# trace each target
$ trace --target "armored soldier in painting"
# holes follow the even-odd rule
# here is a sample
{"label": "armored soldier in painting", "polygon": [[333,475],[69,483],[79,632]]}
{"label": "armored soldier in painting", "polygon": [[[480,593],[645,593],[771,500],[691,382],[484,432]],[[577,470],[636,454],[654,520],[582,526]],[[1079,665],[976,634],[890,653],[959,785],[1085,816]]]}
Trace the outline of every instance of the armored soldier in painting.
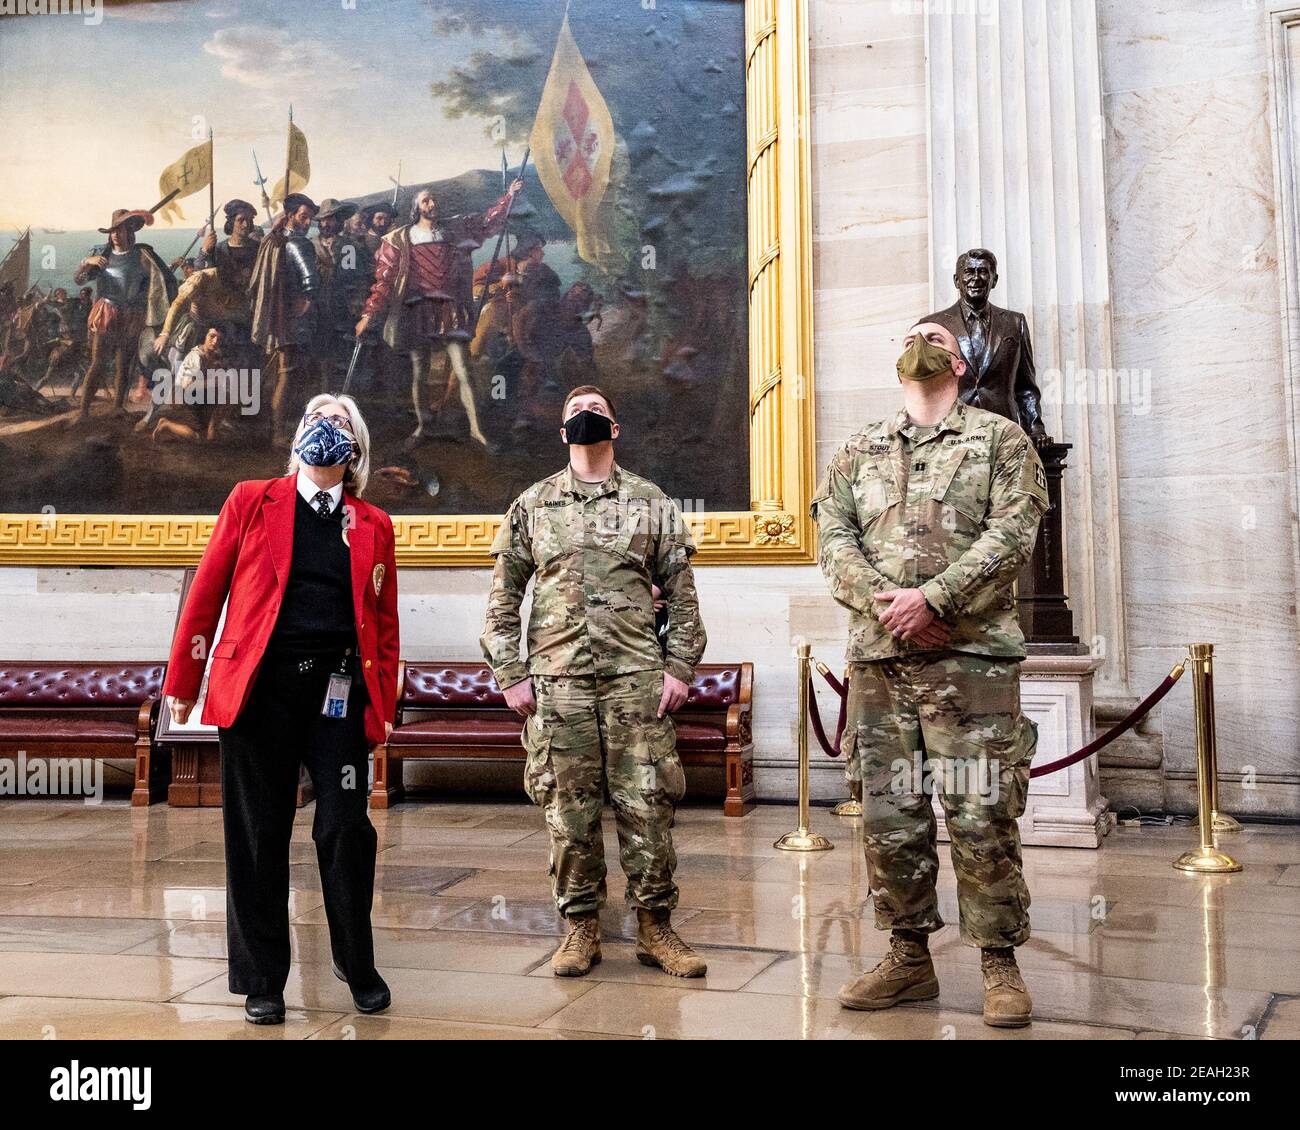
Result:
{"label": "armored soldier in painting", "polygon": [[113,371],[114,409],[124,413],[127,388],[138,354],[140,334],[147,328],[161,326],[177,290],[175,278],[149,245],[136,243],[135,234],[154,219],[150,211],[115,210],[109,227],[98,229],[111,240],[102,253],[85,258],[73,276],[78,285],[94,280],[98,293],[87,322],[90,345],[90,360],[76,422],[88,418],[96,393],[109,368]]}
{"label": "armored soldier in painting", "polygon": [[961,938],[983,950],[986,1023],[1018,1027],[1030,1020],[1030,998],[1015,964],[1014,948],[1029,938],[1029,894],[1023,878],[1017,819],[1023,812],[1037,730],[1020,709],[1019,664],[1025,653],[1011,586],[1030,552],[1048,499],[1043,468],[1027,434],[1007,418],[963,403],[957,389],[966,368],[953,333],[930,321],[909,330],[898,365],[906,406],[892,418],[867,426],[833,458],[811,506],[820,531],[820,563],[834,598],[850,610],[848,715],[843,744],[850,778],[862,781],[865,844],[878,928],[893,930],[889,954],[876,968],[840,991],[840,1001],[849,1008],[876,1009],[939,995],[926,937],[943,926],[936,894],[937,852],[930,788],[941,793],[957,880]]}
{"label": "armored soldier in painting", "polygon": [[[619,430],[609,398],[593,386],[581,386],[566,397],[561,437],[571,446],[571,465],[525,491],[510,507],[491,550],[496,561],[481,645],[509,704],[527,719],[522,737],[527,754],[525,789],[544,811],[551,839],[551,875],[558,908],[567,920],[568,934],[551,960],[556,976],[581,976],[601,959],[598,913],[606,894],[601,815],[606,789],[614,807],[628,901],[638,910],[637,958],[676,976],[703,976],[707,966],[673,930],[669,917],[678,900],[671,830],[675,805],[686,790],[671,712],[683,705],[706,642],[690,562],[694,547],[677,506],[656,486],[616,465],[612,446]],[[520,606],[531,577],[535,577],[526,664],[520,658]],[[660,586],[669,612],[666,654],[656,635],[653,584]]]}
{"label": "armored soldier in painting", "polygon": [[271,440],[276,446],[289,446],[289,405],[308,398],[308,381],[312,366],[311,347],[316,337],[319,295],[322,283],[314,245],[306,236],[319,207],[307,196],[293,192],[284,200],[284,209],[269,235],[260,244],[250,285],[252,300],[252,340],[265,350],[276,371],[276,383],[271,400]]}

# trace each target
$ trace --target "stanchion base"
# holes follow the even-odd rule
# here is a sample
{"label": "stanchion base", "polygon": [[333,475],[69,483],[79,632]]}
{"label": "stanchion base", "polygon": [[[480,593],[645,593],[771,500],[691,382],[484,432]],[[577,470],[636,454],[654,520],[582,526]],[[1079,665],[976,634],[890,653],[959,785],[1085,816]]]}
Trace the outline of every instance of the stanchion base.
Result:
{"label": "stanchion base", "polygon": [[828,838],[804,828],[800,828],[796,831],[785,834],[774,843],[774,847],[779,850],[806,852],[833,850],[834,845]]}
{"label": "stanchion base", "polygon": [[1235,833],[1240,831],[1242,826],[1236,819],[1224,813],[1216,812],[1212,814],[1212,830],[1216,833]]}
{"label": "stanchion base", "polygon": [[1199,847],[1184,853],[1173,862],[1173,867],[1183,871],[1199,873],[1233,873],[1242,871],[1242,865],[1230,856],[1216,848],[1207,848]]}
{"label": "stanchion base", "polygon": [[861,817],[863,814],[863,807],[859,800],[851,798],[836,805],[831,810],[833,815],[841,817]]}

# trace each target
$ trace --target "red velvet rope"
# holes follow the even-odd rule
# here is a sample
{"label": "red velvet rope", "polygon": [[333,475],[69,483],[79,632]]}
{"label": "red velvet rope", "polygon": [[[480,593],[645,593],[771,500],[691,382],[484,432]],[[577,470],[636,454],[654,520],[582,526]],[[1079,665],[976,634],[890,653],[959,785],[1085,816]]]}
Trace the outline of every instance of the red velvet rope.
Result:
{"label": "red velvet rope", "polygon": [[840,709],[833,743],[828,741],[814,691],[814,685],[810,672],[808,679],[809,712],[813,730],[819,744],[829,757],[838,757],[841,751],[841,742],[847,714],[847,699],[846,688],[826,669],[821,672],[840,699]]}
{"label": "red velvet rope", "polygon": [[1154,706],[1164,698],[1184,672],[1184,664],[1180,663],[1169,673],[1156,689],[1120,722],[1105,734],[1095,739],[1074,753],[1045,765],[1033,767],[1030,774],[1031,778],[1042,776],[1068,767],[1088,757],[1104,748],[1146,716]]}
{"label": "red velvet rope", "polygon": [[[1031,769],[1030,778],[1036,778],[1068,767],[1097,753],[1139,722],[1166,696],[1184,672],[1184,663],[1178,663],[1159,685],[1114,727],[1077,751],[1065,757]],[[846,720],[847,704],[847,688],[823,665],[817,664],[821,673],[841,702],[834,743],[828,741],[813,688],[812,678],[810,673],[808,690],[810,718],[814,732],[821,747],[830,757],[837,757],[841,751],[842,735]]]}

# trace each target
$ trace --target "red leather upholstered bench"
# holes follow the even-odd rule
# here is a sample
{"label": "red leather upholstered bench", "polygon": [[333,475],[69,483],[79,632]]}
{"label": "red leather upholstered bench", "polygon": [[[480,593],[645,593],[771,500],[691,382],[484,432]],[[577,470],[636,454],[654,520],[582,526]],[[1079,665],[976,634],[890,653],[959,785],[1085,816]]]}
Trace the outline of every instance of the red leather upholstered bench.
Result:
{"label": "red leather upholstered bench", "polygon": [[161,694],[165,664],[148,662],[14,664],[0,662],[0,758],[15,759],[21,751],[30,759],[45,757],[72,758],[133,758],[136,766],[132,805],[145,805],[165,795],[168,770],[154,754],[151,733]]}
{"label": "red leather upholstered bench", "polygon": [[[403,800],[402,760],[453,758],[525,759],[521,743],[522,719],[508,708],[489,668],[483,664],[402,661],[399,671],[399,695],[396,724],[388,742],[374,750],[374,781],[369,804],[378,810]],[[699,665],[686,705],[675,714],[679,754],[685,766],[720,766],[726,770],[725,816],[741,816],[754,806],[751,718],[753,667],[751,663]],[[407,714],[419,712],[420,720],[406,721]]]}

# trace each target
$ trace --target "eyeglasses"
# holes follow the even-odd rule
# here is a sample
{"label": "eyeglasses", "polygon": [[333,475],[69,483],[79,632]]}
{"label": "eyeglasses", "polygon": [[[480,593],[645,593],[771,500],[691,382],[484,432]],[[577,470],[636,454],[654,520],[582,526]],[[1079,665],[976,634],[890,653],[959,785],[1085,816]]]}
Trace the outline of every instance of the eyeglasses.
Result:
{"label": "eyeglasses", "polygon": [[304,415],[304,423],[312,425],[323,419],[327,419],[335,427],[348,432],[353,433],[353,424],[347,416],[335,415],[326,416],[318,411]]}

